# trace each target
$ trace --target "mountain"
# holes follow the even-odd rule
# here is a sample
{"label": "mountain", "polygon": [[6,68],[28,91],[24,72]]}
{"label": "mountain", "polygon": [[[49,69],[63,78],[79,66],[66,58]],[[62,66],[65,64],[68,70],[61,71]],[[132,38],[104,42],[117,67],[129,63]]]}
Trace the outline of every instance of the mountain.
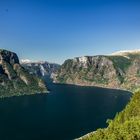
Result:
{"label": "mountain", "polygon": [[37,76],[42,77],[48,75],[52,76],[51,75],[51,74],[56,72],[60,67],[60,66],[59,64],[51,63],[50,63],[46,61],[33,62],[27,59],[26,60],[22,60],[21,63],[23,67],[29,71],[29,73]]}
{"label": "mountain", "polygon": [[139,50],[135,51],[123,51],[109,55],[103,56],[105,55],[92,56],[76,57],[78,58],[70,59],[66,60],[59,70],[57,71],[53,77],[55,83],[63,83],[79,85],[84,86],[97,86],[111,88],[119,88],[123,89],[132,90],[136,88],[140,85],[140,52]]}
{"label": "mountain", "polygon": [[103,129],[99,129],[96,131],[90,133],[78,139],[79,140],[139,140],[140,138],[140,92],[139,88],[140,82],[140,50],[136,50],[132,51],[121,51],[114,53],[113,54],[104,56],[105,55],[91,56],[77,57],[77,58],[66,60],[59,70],[56,72],[53,78],[54,82],[61,83],[73,84],[85,86],[97,86],[113,88],[118,88],[125,89],[133,91],[138,88],[134,94],[129,103],[123,111],[117,114],[114,120],[109,120],[107,121],[108,125],[108,127]]}
{"label": "mountain", "polygon": [[18,57],[16,53],[1,49],[0,52],[0,97],[4,97],[17,96],[27,94],[32,94],[42,92],[46,92],[47,90],[47,89],[44,82],[39,78],[38,78],[35,76],[29,74],[27,70],[25,70],[25,68],[20,65]]}

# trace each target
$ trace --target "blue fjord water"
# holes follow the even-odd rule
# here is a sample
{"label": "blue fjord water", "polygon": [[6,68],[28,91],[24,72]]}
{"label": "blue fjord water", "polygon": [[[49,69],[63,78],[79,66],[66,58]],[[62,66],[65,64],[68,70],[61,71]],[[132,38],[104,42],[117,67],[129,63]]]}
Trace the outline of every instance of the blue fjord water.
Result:
{"label": "blue fjord water", "polygon": [[131,95],[129,92],[125,91],[92,87],[84,87],[69,85],[65,85],[48,83],[48,86],[51,91],[48,95],[45,94],[26,96],[7,98],[0,100],[0,139],[3,140],[71,140],[75,138],[79,137],[87,133],[95,130],[98,128],[102,128],[107,126],[106,121],[109,118],[114,118],[115,114],[123,109],[130,99]]}

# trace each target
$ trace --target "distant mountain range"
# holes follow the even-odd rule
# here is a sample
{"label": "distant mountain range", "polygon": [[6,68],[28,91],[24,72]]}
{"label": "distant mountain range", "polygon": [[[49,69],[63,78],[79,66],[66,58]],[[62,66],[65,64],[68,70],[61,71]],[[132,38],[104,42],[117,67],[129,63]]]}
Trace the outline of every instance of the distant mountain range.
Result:
{"label": "distant mountain range", "polygon": [[29,73],[25,68],[20,65],[18,57],[16,54],[16,53],[1,49],[0,52],[0,98],[2,97],[6,97],[15,96],[39,93],[43,92],[47,92],[47,89],[44,82],[39,78],[30,74]]}
{"label": "distant mountain range", "polygon": [[104,55],[90,56],[78,57],[73,59],[69,59],[64,62],[61,67],[55,74],[53,77],[54,81],[54,82],[72,84],[86,86],[96,86],[112,88],[119,88],[123,89],[132,90],[136,88],[140,85],[140,50],[134,50],[132,51],[121,51],[114,53],[110,55]]}
{"label": "distant mountain range", "polygon": [[46,61],[40,61],[34,62],[27,59],[25,60],[21,60],[21,64],[25,69],[29,71],[29,73],[40,77],[47,76],[51,76],[51,74],[56,72],[60,67],[60,66],[59,64],[51,63],[50,63]]}

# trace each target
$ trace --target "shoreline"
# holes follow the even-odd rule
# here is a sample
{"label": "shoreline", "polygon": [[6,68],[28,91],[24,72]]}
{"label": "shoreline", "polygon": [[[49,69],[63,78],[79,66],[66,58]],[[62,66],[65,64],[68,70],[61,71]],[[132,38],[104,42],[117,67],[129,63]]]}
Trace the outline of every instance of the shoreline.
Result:
{"label": "shoreline", "polygon": [[39,93],[35,92],[32,92],[28,94],[28,93],[19,94],[15,95],[7,96],[0,96],[0,100],[3,99],[5,99],[15,97],[28,96],[34,95],[45,94],[49,94],[51,92],[49,91],[44,91],[42,92],[37,92]]}
{"label": "shoreline", "polygon": [[84,135],[79,138],[75,138],[74,140],[82,140],[83,138],[87,138],[91,135],[90,134],[96,133],[96,131],[92,131],[94,132],[90,132]]}
{"label": "shoreline", "polygon": [[[131,93],[133,96],[133,91],[125,89],[119,88],[114,88],[101,86],[91,85],[83,85],[77,84],[63,83],[55,82],[53,81],[54,84],[67,85],[77,86],[84,87],[92,87],[106,89],[114,90],[125,91]],[[88,133],[78,138],[73,139],[76,140],[82,140],[83,138],[87,138],[92,134],[97,133],[95,132],[99,129],[101,128],[98,128],[98,129],[94,131]],[[104,128],[105,129],[108,127]]]}
{"label": "shoreline", "polygon": [[83,87],[91,87],[100,88],[114,90],[118,90],[122,91],[131,92],[131,93],[134,91],[130,90],[129,90],[121,88],[116,88],[103,86],[93,85],[84,85],[78,84],[66,83],[62,83],[53,81],[53,84],[57,84],[66,85],[78,86]]}

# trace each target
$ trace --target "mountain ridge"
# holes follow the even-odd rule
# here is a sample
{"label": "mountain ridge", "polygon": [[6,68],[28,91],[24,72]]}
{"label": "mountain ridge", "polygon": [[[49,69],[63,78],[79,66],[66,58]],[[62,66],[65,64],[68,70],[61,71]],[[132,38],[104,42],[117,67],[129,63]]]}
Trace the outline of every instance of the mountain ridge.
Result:
{"label": "mountain ridge", "polygon": [[28,70],[29,73],[40,77],[49,76],[51,76],[51,74],[56,72],[57,70],[58,68],[59,70],[60,65],[55,63],[50,63],[47,61],[31,61],[29,62],[25,62],[20,64],[24,67],[24,68]]}
{"label": "mountain ridge", "polygon": [[42,79],[39,78],[35,76],[30,75],[27,70],[20,65],[18,57],[16,53],[6,50],[2,49],[0,51],[0,89],[1,87],[0,93],[0,97],[7,97],[23,95],[32,94],[43,92],[47,92],[47,89],[45,84]]}
{"label": "mountain ridge", "polygon": [[123,52],[125,52],[125,56],[119,55],[102,55],[90,56],[76,57],[73,59],[69,59],[65,61],[57,72],[53,75],[54,82],[59,83],[73,84],[77,85],[86,86],[95,86],[111,88],[123,89],[128,90],[132,90],[136,88],[140,83],[140,65],[139,67],[140,59],[140,55],[138,50],[138,53],[129,52],[126,56],[126,51]]}

